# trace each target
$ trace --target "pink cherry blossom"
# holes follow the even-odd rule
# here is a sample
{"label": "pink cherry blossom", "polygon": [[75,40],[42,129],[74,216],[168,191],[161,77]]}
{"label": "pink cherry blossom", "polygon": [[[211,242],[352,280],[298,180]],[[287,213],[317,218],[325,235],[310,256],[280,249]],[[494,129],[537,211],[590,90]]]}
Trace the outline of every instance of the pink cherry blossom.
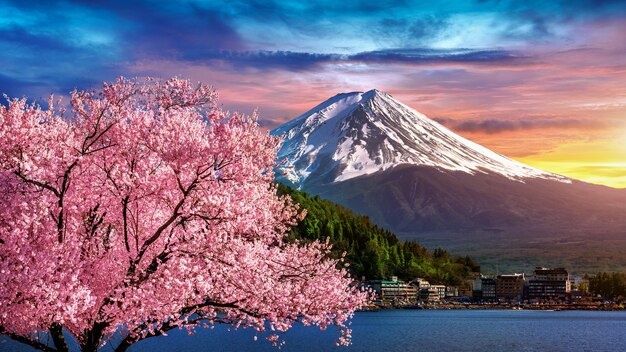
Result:
{"label": "pink cherry blossom", "polygon": [[[69,110],[56,109],[52,98],[47,109],[27,103],[25,99],[13,99],[0,108],[0,333],[42,350],[68,350],[62,331],[72,334],[83,351],[94,351],[110,343],[113,350],[122,351],[141,339],[164,334],[172,328],[186,328],[190,334],[198,324],[224,323],[264,331],[268,326],[273,332],[269,340],[276,344],[274,334],[287,330],[297,321],[324,329],[332,324],[340,328],[339,344],[350,344],[350,332],[346,323],[354,311],[369,299],[370,294],[357,287],[349,276],[342,260],[328,259],[329,243],[287,243],[282,238],[306,214],[286,196],[279,196],[272,182],[279,140],[259,130],[255,116],[228,115],[217,108],[215,91],[210,87],[175,78],[163,82],[152,79],[142,82],[120,79],[97,92],[72,92]],[[122,333],[121,343],[109,341],[115,332]],[[47,346],[42,331],[55,343]]]}

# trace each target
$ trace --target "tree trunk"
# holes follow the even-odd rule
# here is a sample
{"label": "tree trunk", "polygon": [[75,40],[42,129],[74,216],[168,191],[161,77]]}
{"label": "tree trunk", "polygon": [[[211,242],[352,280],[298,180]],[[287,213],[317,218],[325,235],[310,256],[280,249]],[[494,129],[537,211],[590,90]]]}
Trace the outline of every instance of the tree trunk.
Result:
{"label": "tree trunk", "polygon": [[107,326],[107,323],[98,322],[94,324],[93,328],[85,333],[83,340],[84,341],[81,345],[81,352],[97,352],[102,336],[104,330]]}
{"label": "tree trunk", "polygon": [[124,352],[131,346],[133,342],[131,342],[127,339],[125,339],[116,347],[115,352]]}
{"label": "tree trunk", "polygon": [[55,345],[57,351],[62,352],[69,352],[69,350],[63,334],[63,329],[61,325],[57,323],[54,323],[49,327],[50,335]]}

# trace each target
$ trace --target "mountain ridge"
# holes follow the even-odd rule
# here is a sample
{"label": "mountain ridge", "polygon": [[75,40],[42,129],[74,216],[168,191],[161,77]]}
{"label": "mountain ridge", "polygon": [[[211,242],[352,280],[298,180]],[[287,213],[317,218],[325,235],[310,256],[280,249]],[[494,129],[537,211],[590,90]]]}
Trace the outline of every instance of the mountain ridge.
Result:
{"label": "mountain ridge", "polygon": [[571,182],[568,178],[540,170],[518,162],[481,146],[458,135],[431,119],[396,100],[386,93],[374,89],[366,92],[341,93],[323,102],[295,119],[272,131],[273,135],[283,135],[284,139],[278,155],[280,159],[286,158],[293,163],[293,168],[287,169],[284,178],[293,186],[301,188],[311,174],[329,183],[345,180],[385,170],[400,164],[426,165],[448,170],[459,170],[470,173],[483,172],[495,172],[520,181],[530,177],[550,178],[562,182]]}

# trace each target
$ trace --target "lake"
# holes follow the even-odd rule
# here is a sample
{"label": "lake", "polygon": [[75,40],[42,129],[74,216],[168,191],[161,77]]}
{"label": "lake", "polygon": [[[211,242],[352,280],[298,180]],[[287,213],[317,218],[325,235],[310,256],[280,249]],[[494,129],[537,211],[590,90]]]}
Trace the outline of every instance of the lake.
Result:
{"label": "lake", "polygon": [[[562,311],[465,310],[388,310],[386,311],[357,313],[353,320],[353,345],[349,347],[335,347],[334,342],[338,334],[331,328],[324,332],[316,328],[297,326],[282,336],[286,342],[281,351],[315,352],[322,351],[490,351],[626,351],[626,312]],[[134,352],[165,351],[278,351],[259,335],[258,341],[254,341],[255,332],[250,330],[228,331],[227,326],[217,326],[213,329],[200,329],[195,336],[187,336],[185,332],[177,330],[169,332],[169,336],[150,338],[135,345],[129,350]],[[1,351],[13,351],[19,345],[4,342],[0,347]]]}

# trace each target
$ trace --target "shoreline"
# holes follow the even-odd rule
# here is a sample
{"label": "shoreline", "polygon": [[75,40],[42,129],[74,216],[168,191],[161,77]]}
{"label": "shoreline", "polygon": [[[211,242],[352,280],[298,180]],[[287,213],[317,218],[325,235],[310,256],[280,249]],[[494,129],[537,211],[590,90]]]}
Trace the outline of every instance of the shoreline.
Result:
{"label": "shoreline", "polygon": [[622,311],[626,310],[624,305],[612,303],[610,304],[586,303],[552,304],[500,304],[496,303],[482,304],[453,304],[449,303],[435,304],[430,304],[427,303],[419,305],[385,305],[387,306],[375,305],[369,306],[357,311],[375,311],[396,309],[397,310],[532,310],[555,311]]}

